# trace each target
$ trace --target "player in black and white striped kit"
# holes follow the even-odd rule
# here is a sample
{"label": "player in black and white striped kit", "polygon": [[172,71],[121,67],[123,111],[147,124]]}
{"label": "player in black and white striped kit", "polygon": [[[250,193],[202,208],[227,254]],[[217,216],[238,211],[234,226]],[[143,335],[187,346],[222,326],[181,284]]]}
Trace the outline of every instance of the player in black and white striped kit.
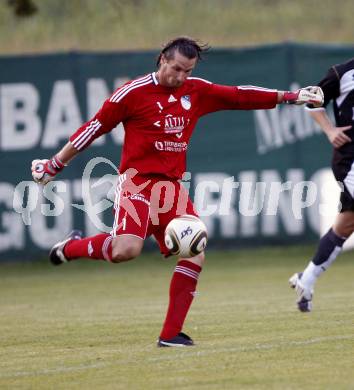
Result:
{"label": "player in black and white striped kit", "polygon": [[[306,107],[313,119],[319,124],[333,146],[332,170],[337,181],[343,184],[340,200],[340,210],[331,229],[321,238],[315,255],[303,272],[294,274],[289,280],[291,287],[295,288],[298,297],[297,301],[298,309],[303,312],[311,311],[313,291],[316,280],[333,262],[341,252],[344,242],[354,231],[354,103],[354,58],[344,63],[332,66],[324,78],[318,84],[324,92],[324,105],[320,108],[315,108],[310,105]],[[333,101],[335,123],[334,125],[326,113],[325,108],[329,101]]]}

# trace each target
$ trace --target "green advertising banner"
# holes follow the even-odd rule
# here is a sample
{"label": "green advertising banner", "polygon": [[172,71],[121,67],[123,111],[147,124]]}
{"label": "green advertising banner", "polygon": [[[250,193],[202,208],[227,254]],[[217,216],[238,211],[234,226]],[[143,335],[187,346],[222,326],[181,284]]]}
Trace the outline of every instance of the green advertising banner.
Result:
{"label": "green advertising banner", "polygon": [[[0,261],[14,258],[35,259],[46,253],[51,246],[73,228],[82,229],[86,235],[96,234],[100,230],[109,231],[113,221],[112,206],[116,176],[114,167],[118,165],[124,134],[122,125],[98,140],[76,158],[57,180],[44,188],[32,182],[30,168],[33,158],[50,158],[80,125],[95,114],[104,100],[119,86],[128,80],[153,71],[158,52],[118,52],[114,53],[75,53],[44,55],[0,57]],[[185,183],[198,211],[209,229],[210,247],[230,247],[309,242],[316,240],[326,222],[330,219],[338,196],[327,199],[332,190],[330,163],[331,148],[326,138],[301,106],[281,105],[272,110],[221,112],[209,115],[200,120],[189,148],[188,159],[188,172],[185,176]],[[212,50],[196,68],[194,75],[218,83],[230,85],[251,85],[286,90],[317,83],[330,66],[353,56],[353,47],[321,46],[286,43],[253,48]],[[151,240],[147,240],[147,248],[157,248]]]}

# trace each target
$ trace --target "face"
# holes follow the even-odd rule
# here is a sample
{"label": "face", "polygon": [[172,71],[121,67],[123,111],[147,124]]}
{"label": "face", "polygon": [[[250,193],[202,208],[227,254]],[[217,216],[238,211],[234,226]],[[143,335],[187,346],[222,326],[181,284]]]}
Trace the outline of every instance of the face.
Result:
{"label": "face", "polygon": [[197,58],[189,59],[181,54],[176,50],[173,57],[168,60],[163,54],[160,62],[160,67],[157,73],[159,82],[163,86],[170,87],[174,88],[179,87],[183,84],[186,78],[190,76],[197,62]]}

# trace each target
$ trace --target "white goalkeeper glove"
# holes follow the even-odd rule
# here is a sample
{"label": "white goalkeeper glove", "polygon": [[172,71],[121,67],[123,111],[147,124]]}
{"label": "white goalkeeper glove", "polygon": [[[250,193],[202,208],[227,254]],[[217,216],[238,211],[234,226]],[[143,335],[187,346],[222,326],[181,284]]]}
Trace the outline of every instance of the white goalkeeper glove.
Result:
{"label": "white goalkeeper glove", "polygon": [[50,159],[51,160],[45,159],[40,160],[38,159],[32,161],[31,172],[32,170],[32,176],[35,182],[45,185],[54,178],[56,174],[60,172],[65,166],[57,156],[55,156]]}
{"label": "white goalkeeper glove", "polygon": [[324,101],[324,96],[323,92],[321,88],[317,86],[308,86],[308,87],[297,89],[299,90],[291,92],[289,91],[285,91],[283,97],[283,102],[289,104],[294,104],[298,105],[308,103],[313,105],[313,107],[317,108],[322,106]]}

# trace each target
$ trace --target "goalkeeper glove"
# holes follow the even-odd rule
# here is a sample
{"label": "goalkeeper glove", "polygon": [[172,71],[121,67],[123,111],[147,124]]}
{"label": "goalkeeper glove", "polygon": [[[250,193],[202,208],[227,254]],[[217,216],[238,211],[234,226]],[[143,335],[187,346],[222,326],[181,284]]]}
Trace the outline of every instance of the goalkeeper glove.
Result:
{"label": "goalkeeper glove", "polygon": [[308,86],[310,87],[301,88],[296,91],[292,92],[288,91],[285,91],[283,97],[283,103],[292,104],[296,104],[298,105],[308,103],[312,105],[317,108],[322,106],[324,101],[324,96],[323,92],[321,88],[317,86]]}
{"label": "goalkeeper glove", "polygon": [[38,160],[40,159],[33,160],[31,169],[33,178],[35,182],[45,185],[54,178],[56,174],[63,170],[65,166],[60,159],[56,155],[49,160],[47,159]]}

